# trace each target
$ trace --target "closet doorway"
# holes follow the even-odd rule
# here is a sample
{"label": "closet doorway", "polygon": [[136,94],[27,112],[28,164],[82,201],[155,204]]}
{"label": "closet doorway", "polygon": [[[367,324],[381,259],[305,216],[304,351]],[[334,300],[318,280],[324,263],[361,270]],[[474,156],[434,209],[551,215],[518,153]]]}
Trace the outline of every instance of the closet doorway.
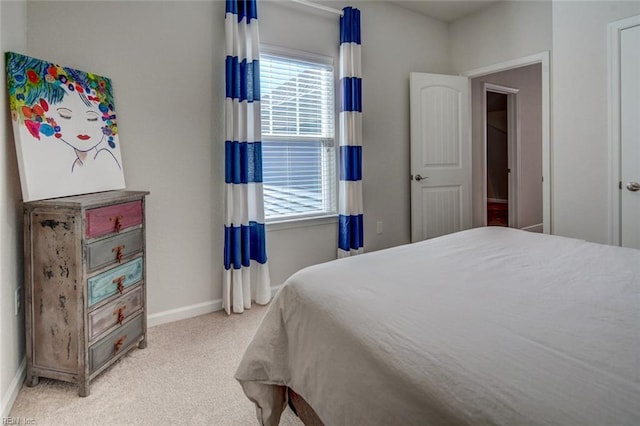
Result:
{"label": "closet doorway", "polygon": [[483,141],[485,156],[485,188],[483,200],[486,209],[485,216],[487,225],[492,226],[517,227],[517,164],[517,89],[492,84],[484,83],[483,94],[483,122],[484,134]]}

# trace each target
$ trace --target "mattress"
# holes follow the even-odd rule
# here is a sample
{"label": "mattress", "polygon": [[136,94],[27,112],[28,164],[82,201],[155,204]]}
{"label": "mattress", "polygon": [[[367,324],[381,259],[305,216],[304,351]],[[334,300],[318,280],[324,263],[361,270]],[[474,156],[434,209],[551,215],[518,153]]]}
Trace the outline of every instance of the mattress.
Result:
{"label": "mattress", "polygon": [[484,227],[309,267],[293,275],[278,292],[242,359],[235,376],[247,396],[255,403],[260,423],[277,425],[286,401],[286,387],[291,388],[309,403],[323,422],[330,425],[552,424],[573,425],[640,425],[640,251],[499,227]]}

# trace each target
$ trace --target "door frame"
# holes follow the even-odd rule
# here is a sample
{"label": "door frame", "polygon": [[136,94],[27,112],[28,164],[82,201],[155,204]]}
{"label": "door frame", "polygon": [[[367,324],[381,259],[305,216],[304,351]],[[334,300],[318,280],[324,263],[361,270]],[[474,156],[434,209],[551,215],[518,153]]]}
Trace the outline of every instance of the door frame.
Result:
{"label": "door frame", "polygon": [[520,123],[518,109],[518,97],[519,89],[484,82],[482,93],[483,135],[483,149],[484,165],[483,188],[482,194],[484,226],[487,226],[488,220],[486,207],[488,200],[487,192],[488,190],[487,185],[488,169],[487,171],[488,141],[487,104],[487,92],[499,93],[507,96],[507,138],[508,166],[510,170],[508,177],[508,226],[517,228],[517,209],[518,183],[520,179]]}
{"label": "door frame", "polygon": [[609,211],[609,227],[608,244],[621,246],[621,150],[621,117],[620,104],[621,100],[620,61],[620,37],[623,30],[640,25],[640,15],[637,15],[609,23],[607,27],[607,39],[608,50],[607,54],[608,68],[608,134],[609,156],[609,176],[608,189]]}
{"label": "door frame", "polygon": [[541,77],[542,129],[542,170],[543,180],[542,184],[543,194],[543,233],[550,234],[553,232],[552,218],[552,209],[551,186],[552,177],[551,173],[550,128],[550,56],[549,51],[545,51],[539,53],[463,72],[459,75],[469,77],[469,92],[471,97],[471,79],[503,71],[535,64],[540,63],[542,75]]}

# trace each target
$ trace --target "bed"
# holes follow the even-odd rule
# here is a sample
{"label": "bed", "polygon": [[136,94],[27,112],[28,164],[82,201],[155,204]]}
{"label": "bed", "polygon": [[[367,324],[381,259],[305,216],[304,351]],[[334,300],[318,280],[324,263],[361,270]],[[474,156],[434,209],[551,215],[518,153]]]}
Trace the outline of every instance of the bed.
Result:
{"label": "bed", "polygon": [[260,424],[277,425],[291,394],[312,408],[314,414],[326,425],[556,424],[563,425],[640,425],[640,251],[500,227],[484,227],[309,267],[291,276],[272,301],[259,328],[245,352],[235,376],[255,405]]}

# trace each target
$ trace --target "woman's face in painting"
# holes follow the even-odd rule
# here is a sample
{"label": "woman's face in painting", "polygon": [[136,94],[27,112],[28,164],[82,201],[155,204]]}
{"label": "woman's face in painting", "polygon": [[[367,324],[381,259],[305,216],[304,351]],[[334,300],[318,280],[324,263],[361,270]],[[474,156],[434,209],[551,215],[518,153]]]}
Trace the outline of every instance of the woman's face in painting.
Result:
{"label": "woman's face in painting", "polygon": [[95,103],[87,101],[76,92],[70,92],[68,90],[63,102],[55,107],[56,121],[60,129],[60,139],[77,150],[83,152],[91,150],[101,143],[105,137],[104,133],[102,129],[104,124],[101,118],[102,116]]}

